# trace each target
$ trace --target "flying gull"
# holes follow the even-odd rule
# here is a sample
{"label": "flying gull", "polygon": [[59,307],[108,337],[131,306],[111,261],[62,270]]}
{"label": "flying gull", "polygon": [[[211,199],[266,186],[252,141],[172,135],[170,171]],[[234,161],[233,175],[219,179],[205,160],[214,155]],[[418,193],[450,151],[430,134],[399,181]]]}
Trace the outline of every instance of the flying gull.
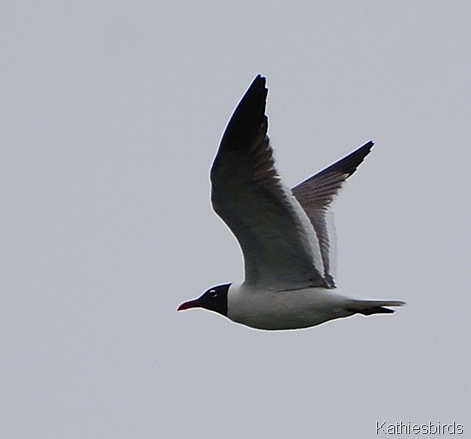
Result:
{"label": "flying gull", "polygon": [[196,299],[182,303],[177,309],[203,308],[216,312],[235,322],[254,328],[265,330],[290,330],[310,327],[335,319],[358,314],[366,315],[394,313],[390,308],[404,305],[403,301],[355,299],[338,291],[335,282],[335,237],[330,206],[346,179],[352,175],[370,152],[374,144],[371,140],[335,163],[290,189],[283,184],[276,169],[272,149],[267,135],[268,121],[265,111],[267,94],[266,78],[257,75],[235,110],[227,126],[211,169],[212,192],[211,197],[213,208],[237,238],[244,256],[245,276],[243,281],[214,286]]}

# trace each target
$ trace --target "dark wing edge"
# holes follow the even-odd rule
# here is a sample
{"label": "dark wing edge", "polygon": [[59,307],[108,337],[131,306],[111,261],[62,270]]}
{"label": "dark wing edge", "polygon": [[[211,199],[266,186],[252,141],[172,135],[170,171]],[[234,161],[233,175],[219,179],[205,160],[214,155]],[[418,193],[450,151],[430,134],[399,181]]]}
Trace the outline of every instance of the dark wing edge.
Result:
{"label": "dark wing edge", "polygon": [[332,273],[334,264],[333,257],[335,253],[335,239],[333,227],[333,221],[329,216],[329,206],[342,187],[347,178],[353,174],[371,151],[374,144],[372,140],[365,144],[343,158],[311,177],[302,182],[291,189],[293,194],[306,213],[315,231],[319,243],[324,269],[324,276],[326,283],[334,289],[335,285],[334,277]]}
{"label": "dark wing edge", "polygon": [[[261,141],[265,137],[268,127],[268,121],[265,115],[266,99],[268,94],[268,90],[266,86],[266,78],[259,74],[255,78],[238,104],[228,123],[220,143],[219,151],[240,150],[241,145],[252,145],[255,141],[257,137],[263,135]],[[265,129],[261,129],[263,124]]]}

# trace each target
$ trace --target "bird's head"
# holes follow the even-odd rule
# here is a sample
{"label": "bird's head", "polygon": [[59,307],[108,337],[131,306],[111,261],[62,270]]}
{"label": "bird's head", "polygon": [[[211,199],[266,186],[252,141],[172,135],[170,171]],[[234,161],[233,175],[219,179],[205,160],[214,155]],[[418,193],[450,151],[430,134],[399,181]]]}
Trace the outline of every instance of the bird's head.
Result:
{"label": "bird's head", "polygon": [[216,312],[225,316],[227,316],[227,297],[229,288],[231,284],[224,284],[222,285],[215,286],[209,289],[199,297],[199,298],[182,303],[176,310],[179,311],[188,309],[193,308],[204,308]]}

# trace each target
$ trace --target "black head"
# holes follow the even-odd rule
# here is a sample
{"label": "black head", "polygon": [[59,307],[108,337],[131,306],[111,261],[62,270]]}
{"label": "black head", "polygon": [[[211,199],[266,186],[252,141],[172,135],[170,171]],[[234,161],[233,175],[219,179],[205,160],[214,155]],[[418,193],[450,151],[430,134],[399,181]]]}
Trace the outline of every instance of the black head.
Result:
{"label": "black head", "polygon": [[189,309],[198,307],[207,309],[216,312],[225,316],[227,316],[227,297],[229,288],[231,284],[224,284],[222,285],[215,286],[209,289],[197,299],[185,302],[180,305],[177,309],[177,311]]}

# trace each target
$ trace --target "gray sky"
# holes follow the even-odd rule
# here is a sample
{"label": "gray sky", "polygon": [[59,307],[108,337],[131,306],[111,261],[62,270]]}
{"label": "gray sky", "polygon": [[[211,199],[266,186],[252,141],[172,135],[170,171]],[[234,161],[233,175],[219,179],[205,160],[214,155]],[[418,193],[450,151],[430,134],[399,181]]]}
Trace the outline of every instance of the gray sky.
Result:
{"label": "gray sky", "polygon": [[[471,211],[470,204],[471,6],[468,1],[230,2],[188,1],[6,2],[0,6],[1,143],[0,340],[0,437],[17,439],[134,438],[372,438],[376,436],[375,422],[462,423],[466,434],[471,430],[470,408]],[[291,186],[373,138],[377,145],[344,190],[335,205],[339,245],[337,285],[357,296],[405,300],[408,305],[392,316],[354,317],[302,331],[271,333],[247,329],[206,311],[176,313],[177,304],[200,294],[209,286],[242,278],[242,259],[235,239],[210,209],[208,171],[226,123],[238,101],[257,72],[268,76],[270,131],[280,173]]]}

